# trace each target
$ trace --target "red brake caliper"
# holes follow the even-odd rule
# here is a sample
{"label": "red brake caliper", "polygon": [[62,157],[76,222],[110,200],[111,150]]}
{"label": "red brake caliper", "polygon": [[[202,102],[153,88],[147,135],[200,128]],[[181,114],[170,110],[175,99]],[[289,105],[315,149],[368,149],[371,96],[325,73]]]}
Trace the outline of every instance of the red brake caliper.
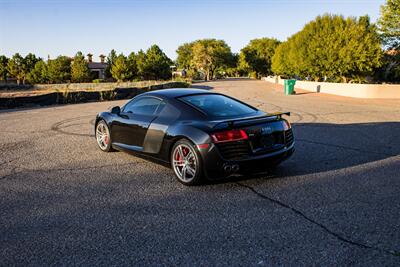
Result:
{"label": "red brake caliper", "polygon": [[181,158],[179,153],[178,151],[175,155],[175,159],[178,161],[181,161]]}
{"label": "red brake caliper", "polygon": [[108,142],[108,135],[106,135],[104,139],[104,142],[107,146]]}
{"label": "red brake caliper", "polygon": [[[178,154],[177,152],[175,157],[177,161],[180,161],[184,159],[180,156],[179,152]],[[188,153],[187,148],[182,148],[182,152],[183,156],[186,156]]]}

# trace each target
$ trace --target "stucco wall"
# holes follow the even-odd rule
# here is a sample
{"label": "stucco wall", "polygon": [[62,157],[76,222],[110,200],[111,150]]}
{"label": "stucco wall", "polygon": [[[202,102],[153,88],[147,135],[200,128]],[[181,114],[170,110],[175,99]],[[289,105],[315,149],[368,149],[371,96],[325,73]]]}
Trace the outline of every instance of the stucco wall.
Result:
{"label": "stucco wall", "polygon": [[[362,98],[400,98],[400,85],[378,84],[350,84],[338,83],[316,82],[300,81],[296,81],[295,89],[296,88],[314,92],[317,92],[349,97]],[[263,80],[273,83],[277,83],[283,85],[284,80],[279,78],[273,77],[264,77]]]}

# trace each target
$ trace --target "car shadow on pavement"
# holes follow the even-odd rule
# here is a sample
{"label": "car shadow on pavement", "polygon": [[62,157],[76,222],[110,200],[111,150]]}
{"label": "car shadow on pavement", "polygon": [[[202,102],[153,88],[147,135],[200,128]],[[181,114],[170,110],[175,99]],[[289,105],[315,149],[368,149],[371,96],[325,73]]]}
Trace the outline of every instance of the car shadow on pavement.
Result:
{"label": "car shadow on pavement", "polygon": [[292,157],[282,163],[275,169],[262,174],[230,177],[216,182],[221,183],[253,179],[271,179],[302,175],[312,174],[343,169],[382,160],[400,155],[400,122],[376,122],[374,123],[338,124],[324,123],[292,123],[295,136],[295,152]]}

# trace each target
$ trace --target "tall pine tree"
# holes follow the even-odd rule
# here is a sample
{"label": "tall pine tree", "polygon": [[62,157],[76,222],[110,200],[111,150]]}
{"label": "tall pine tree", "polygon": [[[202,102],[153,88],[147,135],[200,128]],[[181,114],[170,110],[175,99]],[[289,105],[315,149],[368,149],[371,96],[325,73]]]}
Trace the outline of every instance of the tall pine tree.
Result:
{"label": "tall pine tree", "polygon": [[71,64],[71,78],[72,82],[78,82],[76,83],[86,82],[90,81],[91,75],[88,63],[85,59],[82,53],[83,52],[77,52]]}

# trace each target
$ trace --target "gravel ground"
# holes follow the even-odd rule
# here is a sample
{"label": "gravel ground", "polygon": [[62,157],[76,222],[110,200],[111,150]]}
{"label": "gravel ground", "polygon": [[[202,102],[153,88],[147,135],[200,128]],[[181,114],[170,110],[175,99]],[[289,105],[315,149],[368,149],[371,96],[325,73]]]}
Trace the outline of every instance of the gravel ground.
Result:
{"label": "gravel ground", "polygon": [[292,111],[291,121],[296,135],[296,153],[273,173],[252,177],[242,177],[196,187],[186,187],[178,183],[170,169],[120,152],[103,153],[97,148],[93,134],[93,123],[96,113],[114,105],[122,105],[125,101],[93,103],[7,111],[0,112],[1,132],[0,141],[0,266],[131,266],[192,265],[251,266],[342,266],[346,265],[367,266],[400,266],[400,100],[365,100],[302,92],[293,96],[283,96],[281,87],[263,81],[243,80],[227,80],[199,84],[195,86],[231,95],[267,111]]}

